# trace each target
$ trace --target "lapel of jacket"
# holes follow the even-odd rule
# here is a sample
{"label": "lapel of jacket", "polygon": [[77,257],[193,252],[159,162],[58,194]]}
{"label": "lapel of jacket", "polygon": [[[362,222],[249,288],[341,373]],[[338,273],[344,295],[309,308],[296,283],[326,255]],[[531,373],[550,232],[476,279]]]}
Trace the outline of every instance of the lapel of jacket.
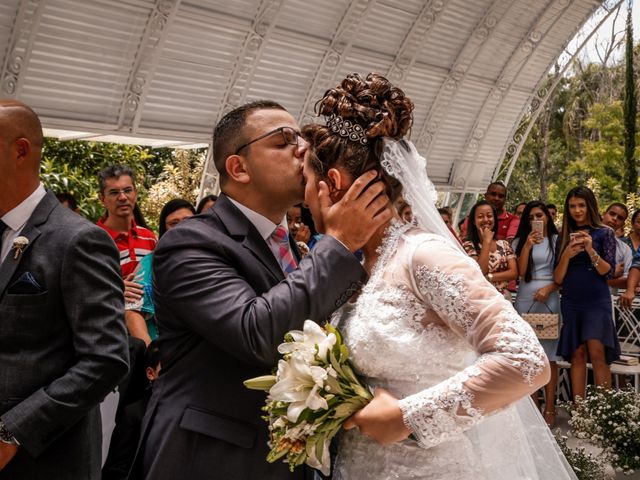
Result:
{"label": "lapel of jacket", "polygon": [[19,235],[27,238],[29,242],[16,259],[15,250],[11,249],[5,259],[0,266],[0,294],[4,293],[7,287],[9,282],[26,253],[30,249],[41,232],[37,227],[45,222],[51,212],[59,203],[55,196],[51,192],[47,192],[34,211]]}
{"label": "lapel of jacket", "polygon": [[258,259],[263,266],[267,268],[278,283],[285,278],[281,268],[273,253],[265,241],[254,226],[240,210],[223,194],[221,194],[215,204],[214,209],[225,226],[231,237],[242,243],[243,247],[249,250],[254,257]]}

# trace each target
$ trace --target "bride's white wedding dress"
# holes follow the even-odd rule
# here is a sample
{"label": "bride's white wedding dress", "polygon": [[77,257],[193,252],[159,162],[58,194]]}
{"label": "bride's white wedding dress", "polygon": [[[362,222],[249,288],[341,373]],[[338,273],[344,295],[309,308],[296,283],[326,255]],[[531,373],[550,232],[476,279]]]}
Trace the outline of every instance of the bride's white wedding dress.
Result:
{"label": "bride's white wedding dress", "polygon": [[[414,432],[413,438],[390,445],[380,445],[353,428],[340,437],[333,479],[353,480],[404,479],[489,480],[550,480],[575,478],[542,418],[527,396],[546,382],[544,352],[531,328],[520,318],[512,307],[483,276],[477,264],[439,235],[426,233],[415,227],[393,223],[381,247],[381,255],[369,281],[355,303],[345,306],[333,319],[343,330],[355,369],[370,386],[387,388],[400,402],[405,422]],[[516,406],[508,406],[523,398]]]}

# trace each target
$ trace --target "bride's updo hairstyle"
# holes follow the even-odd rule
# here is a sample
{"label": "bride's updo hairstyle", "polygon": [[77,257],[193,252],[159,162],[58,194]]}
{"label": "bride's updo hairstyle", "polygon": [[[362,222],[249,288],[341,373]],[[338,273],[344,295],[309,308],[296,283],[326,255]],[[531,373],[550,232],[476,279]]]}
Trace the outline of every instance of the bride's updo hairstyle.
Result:
{"label": "bride's updo hairstyle", "polygon": [[383,145],[382,138],[387,137],[398,140],[406,135],[412,124],[413,103],[400,88],[393,86],[386,78],[372,72],[364,78],[358,74],[350,74],[340,84],[326,92],[323,98],[316,103],[316,113],[325,116],[326,125],[312,124],[304,126],[302,130],[304,137],[310,144],[310,163],[320,178],[325,179],[330,168],[341,167],[355,178],[370,170],[376,170],[387,186],[387,194],[392,202],[399,197],[402,189],[400,183],[384,171],[380,163],[380,156]]}

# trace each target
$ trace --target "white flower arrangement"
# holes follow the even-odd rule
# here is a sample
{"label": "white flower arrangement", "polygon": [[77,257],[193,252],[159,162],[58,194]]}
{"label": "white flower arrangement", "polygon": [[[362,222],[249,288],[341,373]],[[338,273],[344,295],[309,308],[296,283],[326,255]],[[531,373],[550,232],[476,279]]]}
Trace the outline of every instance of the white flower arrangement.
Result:
{"label": "white flower arrangement", "polygon": [[575,403],[566,405],[572,415],[569,423],[577,437],[585,439],[602,448],[605,456],[616,470],[631,474],[640,469],[640,395],[630,389],[624,390],[614,390],[589,386],[585,399],[577,399]]}
{"label": "white flower arrangement", "polygon": [[283,457],[293,471],[295,467],[304,463],[328,475],[330,471],[329,445],[333,437],[337,434],[345,420],[367,404],[372,398],[370,391],[359,381],[348,361],[348,349],[344,344],[339,330],[331,325],[321,327],[312,321],[306,320],[302,331],[291,331],[285,337],[285,341],[277,349],[284,357],[279,361],[276,374],[254,378],[244,382],[247,388],[269,392],[264,409],[267,413],[264,419],[269,422],[270,437],[269,441],[270,451],[266,460],[272,463]]}

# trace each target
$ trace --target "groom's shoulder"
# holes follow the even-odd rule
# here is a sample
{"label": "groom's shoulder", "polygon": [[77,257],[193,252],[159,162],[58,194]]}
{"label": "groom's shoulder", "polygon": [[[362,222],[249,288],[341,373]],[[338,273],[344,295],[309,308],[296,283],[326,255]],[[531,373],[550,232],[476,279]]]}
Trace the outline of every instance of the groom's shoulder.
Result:
{"label": "groom's shoulder", "polygon": [[157,254],[167,249],[186,248],[206,249],[215,248],[216,245],[222,245],[235,243],[228,230],[215,212],[209,210],[208,212],[184,219],[175,227],[164,234],[161,238],[156,249]]}

